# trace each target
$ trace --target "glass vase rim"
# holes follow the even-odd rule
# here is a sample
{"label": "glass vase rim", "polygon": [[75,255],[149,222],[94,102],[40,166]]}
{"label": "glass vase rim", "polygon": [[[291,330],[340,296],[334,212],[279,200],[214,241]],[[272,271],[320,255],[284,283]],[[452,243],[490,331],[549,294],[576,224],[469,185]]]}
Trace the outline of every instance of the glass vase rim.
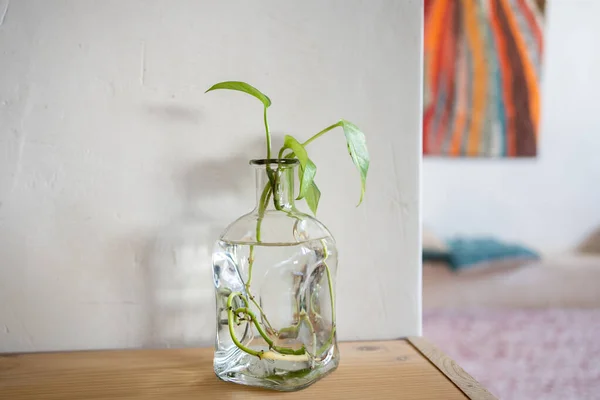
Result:
{"label": "glass vase rim", "polygon": [[278,158],[264,158],[262,159],[251,159],[249,162],[250,165],[254,167],[264,167],[268,165],[276,167],[288,168],[293,167],[299,165],[299,159],[292,159],[286,158],[282,159]]}

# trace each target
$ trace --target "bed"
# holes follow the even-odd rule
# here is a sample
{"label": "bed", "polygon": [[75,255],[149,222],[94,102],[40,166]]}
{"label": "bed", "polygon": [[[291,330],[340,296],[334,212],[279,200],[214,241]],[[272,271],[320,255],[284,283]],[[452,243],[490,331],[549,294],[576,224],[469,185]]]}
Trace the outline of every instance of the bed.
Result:
{"label": "bed", "polygon": [[425,309],[478,307],[495,308],[600,308],[600,255],[567,254],[536,261],[515,260],[499,261],[454,272],[444,263],[423,263],[423,300]]}

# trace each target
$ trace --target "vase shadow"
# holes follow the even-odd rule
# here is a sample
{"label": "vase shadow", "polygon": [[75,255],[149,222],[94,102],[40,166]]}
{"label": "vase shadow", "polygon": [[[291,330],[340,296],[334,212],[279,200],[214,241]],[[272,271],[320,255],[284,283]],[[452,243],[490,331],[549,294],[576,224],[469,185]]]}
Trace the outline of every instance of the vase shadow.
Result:
{"label": "vase shadow", "polygon": [[264,152],[264,140],[258,140],[262,137],[256,133],[257,140],[245,143],[228,155],[202,161],[188,167],[176,175],[176,186],[184,203],[181,214],[156,232],[143,249],[141,263],[145,280],[146,325],[144,329],[143,347],[170,347],[208,346],[214,344],[215,326],[215,300],[211,261],[213,245],[227,225],[253,208],[255,193],[253,172],[248,162]]}

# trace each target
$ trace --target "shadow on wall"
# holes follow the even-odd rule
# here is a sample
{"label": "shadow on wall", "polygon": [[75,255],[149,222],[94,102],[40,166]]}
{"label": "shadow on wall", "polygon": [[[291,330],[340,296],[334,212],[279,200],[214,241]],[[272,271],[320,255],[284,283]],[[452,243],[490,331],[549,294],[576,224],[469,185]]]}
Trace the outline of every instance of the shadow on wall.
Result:
{"label": "shadow on wall", "polygon": [[147,316],[143,342],[143,347],[168,347],[205,346],[213,344],[215,331],[215,310],[211,263],[211,255],[214,243],[227,225],[253,208],[255,194],[253,173],[248,163],[250,159],[264,154],[264,142],[259,135],[254,135],[257,139],[241,146],[239,152],[229,157],[207,160],[192,166],[181,174],[181,196],[185,198],[185,205],[180,216],[158,232],[145,248],[142,263],[144,269]]}

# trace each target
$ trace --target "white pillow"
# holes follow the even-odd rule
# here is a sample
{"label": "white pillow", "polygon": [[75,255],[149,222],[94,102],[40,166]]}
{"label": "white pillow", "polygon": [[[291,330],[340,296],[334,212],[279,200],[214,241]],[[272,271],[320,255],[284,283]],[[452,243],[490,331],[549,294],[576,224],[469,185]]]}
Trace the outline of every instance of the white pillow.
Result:
{"label": "white pillow", "polygon": [[432,230],[427,227],[423,226],[422,231],[422,246],[424,251],[429,251],[439,253],[444,253],[448,252],[448,248],[445,242],[436,236],[432,231]]}
{"label": "white pillow", "polygon": [[581,253],[596,254],[600,254],[600,227],[593,232],[579,245],[578,250]]}

